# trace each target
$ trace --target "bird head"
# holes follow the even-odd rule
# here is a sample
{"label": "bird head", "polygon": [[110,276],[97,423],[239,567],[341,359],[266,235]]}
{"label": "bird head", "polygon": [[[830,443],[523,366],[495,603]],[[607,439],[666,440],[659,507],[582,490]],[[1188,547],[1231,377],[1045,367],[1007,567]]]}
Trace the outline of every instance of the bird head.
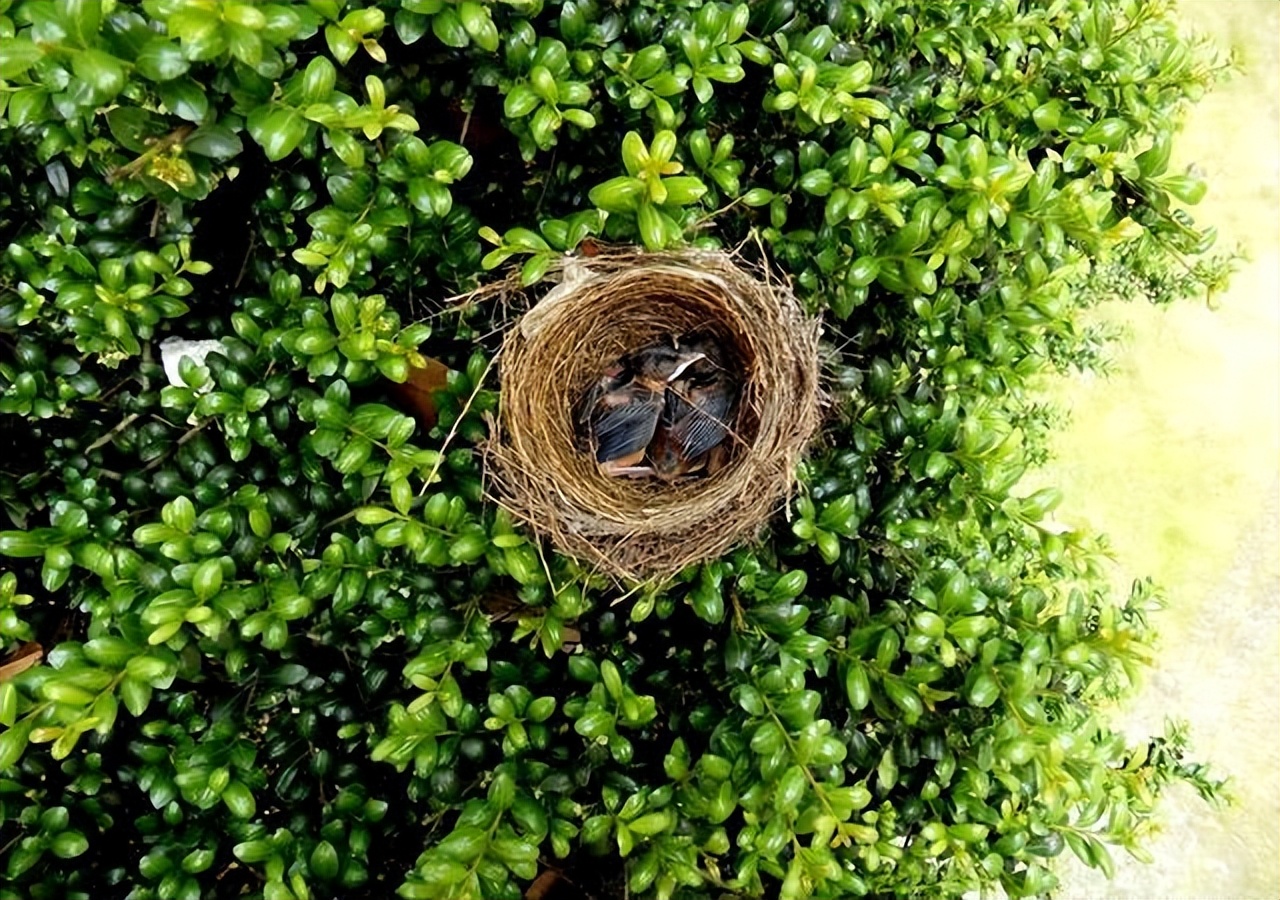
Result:
{"label": "bird head", "polygon": [[680,376],[689,366],[706,357],[701,351],[680,350],[663,346],[655,346],[638,352],[635,357],[634,368],[637,379],[647,383],[657,389]]}

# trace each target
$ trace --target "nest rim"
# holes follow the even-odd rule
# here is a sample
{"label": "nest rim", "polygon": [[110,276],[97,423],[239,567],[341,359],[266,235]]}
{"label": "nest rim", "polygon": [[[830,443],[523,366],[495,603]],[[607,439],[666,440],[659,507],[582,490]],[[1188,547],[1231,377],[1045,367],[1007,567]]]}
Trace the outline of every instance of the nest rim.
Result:
{"label": "nest rim", "polygon": [[[486,491],[493,500],[561,552],[604,573],[624,580],[663,579],[694,563],[719,556],[754,536],[791,493],[796,465],[820,423],[819,320],[805,314],[788,283],[764,266],[745,267],[739,257],[720,251],[644,252],[624,247],[586,258],[563,256],[549,271],[560,282],[534,304],[513,278],[497,289],[528,310],[507,329],[499,355],[500,397],[498,417],[486,450]],[[743,369],[725,466],[713,474],[681,482],[611,477],[603,473],[575,430],[577,401],[604,368],[625,353],[667,337],[696,331],[712,334]]]}

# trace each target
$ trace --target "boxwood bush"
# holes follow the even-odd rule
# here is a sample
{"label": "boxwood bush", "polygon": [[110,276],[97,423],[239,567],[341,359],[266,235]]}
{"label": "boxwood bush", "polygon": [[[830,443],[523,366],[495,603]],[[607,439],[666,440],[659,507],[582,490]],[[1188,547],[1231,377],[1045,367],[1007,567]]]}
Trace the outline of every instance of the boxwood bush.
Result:
{"label": "boxwood bush", "polygon": [[[1013,897],[1045,895],[1062,851],[1109,871],[1111,844],[1139,856],[1160,788],[1181,779],[1213,798],[1219,786],[1185,755],[1181,729],[1134,742],[1108,728],[1104,714],[1150,660],[1156,592],[1146,582],[1113,596],[1100,540],[1047,519],[1060,494],[1019,488],[1059,419],[1035,391],[1048,374],[1103,364],[1107,333],[1088,313],[1104,299],[1204,297],[1231,267],[1184,210],[1206,187],[1168,164],[1178,118],[1228,64],[1177,31],[1164,1],[928,2],[489,0],[0,0],[0,581],[0,898],[516,898],[548,868],[597,898],[952,896],[997,885]],[[779,267],[825,324],[829,414],[788,508],[756,543],[660,584],[618,585],[555,553],[485,500],[481,445],[496,403],[495,352],[508,311],[457,297],[512,264],[533,285],[557,256],[596,242],[727,247]],[[163,340],[218,340],[220,349],[165,375]],[[430,359],[449,367],[428,405],[420,381]]]}

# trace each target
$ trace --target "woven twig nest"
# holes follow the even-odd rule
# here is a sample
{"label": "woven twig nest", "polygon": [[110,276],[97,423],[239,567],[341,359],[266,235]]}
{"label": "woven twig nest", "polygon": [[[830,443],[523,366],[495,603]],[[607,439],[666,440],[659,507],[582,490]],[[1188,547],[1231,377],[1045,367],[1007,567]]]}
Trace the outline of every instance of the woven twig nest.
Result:
{"label": "woven twig nest", "polygon": [[[507,330],[500,355],[501,395],[498,427],[488,446],[489,490],[494,499],[561,551],[614,576],[633,579],[668,576],[693,563],[721,555],[737,543],[753,537],[789,494],[798,460],[819,424],[818,322],[806,316],[787,284],[764,269],[745,269],[732,256],[719,252],[646,253],[614,250],[588,258],[565,257],[549,273],[560,282]],[[583,449],[576,408],[583,394],[612,362],[635,349],[690,332],[713,335],[730,357],[743,384],[727,443],[728,463],[713,475],[677,483],[609,477]]]}

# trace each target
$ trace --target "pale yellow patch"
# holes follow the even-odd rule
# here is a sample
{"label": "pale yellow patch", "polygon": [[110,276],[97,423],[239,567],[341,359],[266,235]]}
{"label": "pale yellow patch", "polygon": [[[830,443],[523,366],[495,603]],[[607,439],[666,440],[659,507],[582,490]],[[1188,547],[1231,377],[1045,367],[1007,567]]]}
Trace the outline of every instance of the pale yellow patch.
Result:
{"label": "pale yellow patch", "polygon": [[1179,4],[1180,16],[1191,28],[1211,35],[1219,46],[1235,48],[1246,71],[1196,106],[1175,149],[1175,160],[1198,165],[1209,180],[1210,194],[1194,212],[1199,223],[1219,226],[1221,246],[1244,245],[1250,256],[1215,312],[1193,301],[1165,310],[1134,304],[1108,313],[1130,330],[1113,378],[1076,379],[1061,395],[1072,412],[1072,423],[1055,443],[1057,458],[1041,479],[1062,486],[1068,495],[1058,518],[1110,534],[1122,582],[1150,573],[1166,587],[1171,609],[1157,618],[1163,641],[1157,668],[1119,723],[1133,736],[1159,732],[1166,714],[1191,721],[1196,754],[1233,778],[1238,805],[1215,813],[1189,791],[1174,793],[1160,810],[1165,832],[1149,844],[1158,861],[1149,867],[1118,853],[1118,877],[1111,883],[1081,866],[1065,865],[1066,898],[1272,899],[1280,897],[1280,443],[1280,20],[1280,3],[1208,0]]}

